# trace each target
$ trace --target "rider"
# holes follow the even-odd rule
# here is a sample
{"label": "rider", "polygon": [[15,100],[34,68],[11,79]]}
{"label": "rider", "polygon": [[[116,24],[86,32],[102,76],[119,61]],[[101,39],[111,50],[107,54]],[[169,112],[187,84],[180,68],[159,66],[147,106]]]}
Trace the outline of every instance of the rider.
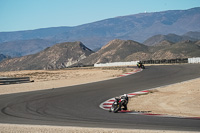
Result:
{"label": "rider", "polygon": [[140,60],[137,64],[138,67],[141,67],[142,66],[142,62]]}
{"label": "rider", "polygon": [[128,99],[128,95],[126,94],[125,94],[120,97],[121,101],[121,105],[125,107],[121,110],[127,110]]}

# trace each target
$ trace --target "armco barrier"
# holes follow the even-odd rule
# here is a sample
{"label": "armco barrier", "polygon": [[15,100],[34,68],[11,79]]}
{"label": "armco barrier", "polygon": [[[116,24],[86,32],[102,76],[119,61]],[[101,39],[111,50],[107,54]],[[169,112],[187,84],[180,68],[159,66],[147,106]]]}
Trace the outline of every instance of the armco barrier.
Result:
{"label": "armco barrier", "polygon": [[194,58],[188,58],[188,63],[200,63],[200,57],[196,57]]}
{"label": "armco barrier", "polygon": [[94,67],[106,67],[119,66],[128,66],[135,65],[138,64],[136,63],[140,61],[130,61],[132,62],[116,62],[108,63],[104,63],[94,64]]}
{"label": "armco barrier", "polygon": [[12,84],[25,83],[33,82],[35,81],[30,81],[30,78],[28,77],[21,77],[19,78],[0,78],[0,85],[5,85]]}

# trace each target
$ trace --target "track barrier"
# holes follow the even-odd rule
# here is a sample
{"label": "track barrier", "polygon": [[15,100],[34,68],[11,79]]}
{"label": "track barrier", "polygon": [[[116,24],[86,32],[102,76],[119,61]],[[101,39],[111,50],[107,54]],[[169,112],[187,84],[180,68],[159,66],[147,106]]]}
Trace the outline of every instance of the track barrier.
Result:
{"label": "track barrier", "polygon": [[200,63],[200,57],[196,57],[194,58],[188,58],[188,63]]}
{"label": "track barrier", "polygon": [[[155,60],[151,60],[141,61],[144,64],[171,64],[186,63],[200,63],[200,57],[195,57],[193,58],[185,58],[169,59]],[[121,66],[134,66],[138,64],[136,63],[140,61],[130,61],[132,62],[118,62],[104,63],[100,63],[94,64],[94,67],[106,67]]]}
{"label": "track barrier", "polygon": [[21,77],[19,78],[0,78],[0,85],[4,85],[13,84],[25,83],[34,82],[34,80],[30,81],[30,78],[28,77]]}
{"label": "track barrier", "polygon": [[132,61],[130,62],[116,62],[108,63],[104,63],[94,64],[94,67],[106,67],[119,66],[130,66],[138,64],[136,63],[140,61]]}

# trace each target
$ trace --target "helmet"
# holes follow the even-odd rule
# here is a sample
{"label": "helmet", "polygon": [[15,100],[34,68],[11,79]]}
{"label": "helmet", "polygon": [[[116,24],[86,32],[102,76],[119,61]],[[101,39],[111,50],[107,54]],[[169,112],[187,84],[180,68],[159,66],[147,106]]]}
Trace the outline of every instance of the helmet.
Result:
{"label": "helmet", "polygon": [[126,97],[127,97],[127,94],[122,95]]}

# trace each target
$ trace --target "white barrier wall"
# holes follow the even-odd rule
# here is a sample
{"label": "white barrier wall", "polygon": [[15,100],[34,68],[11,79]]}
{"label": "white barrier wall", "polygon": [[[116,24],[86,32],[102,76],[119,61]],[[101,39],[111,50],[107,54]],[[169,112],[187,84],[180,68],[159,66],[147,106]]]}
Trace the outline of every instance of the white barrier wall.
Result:
{"label": "white barrier wall", "polygon": [[136,63],[140,61],[132,61],[130,62],[118,62],[106,63],[94,64],[94,67],[106,67],[119,66],[127,66],[136,65],[138,64]]}
{"label": "white barrier wall", "polygon": [[200,63],[200,57],[196,57],[194,58],[188,58],[188,63]]}

